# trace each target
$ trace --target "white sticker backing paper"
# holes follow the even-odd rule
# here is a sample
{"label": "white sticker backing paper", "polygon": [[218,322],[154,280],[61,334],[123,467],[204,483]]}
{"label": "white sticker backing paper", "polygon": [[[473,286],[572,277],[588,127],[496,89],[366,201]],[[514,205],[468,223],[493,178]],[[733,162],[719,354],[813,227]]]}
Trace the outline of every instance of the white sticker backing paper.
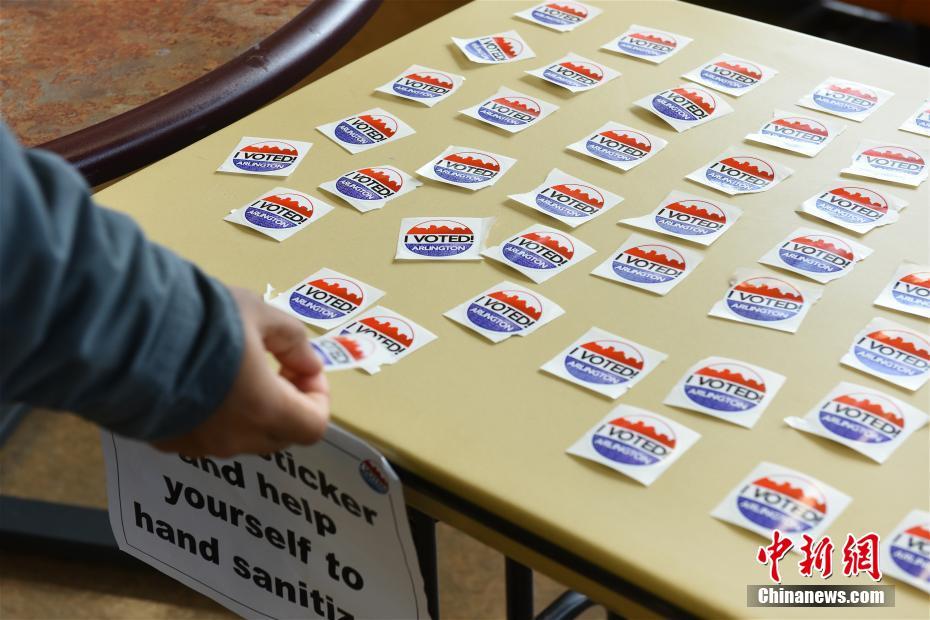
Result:
{"label": "white sticker backing paper", "polygon": [[284,187],[276,187],[258,196],[252,201],[227,215],[224,220],[253,229],[279,241],[283,241],[329,213],[334,208],[324,202],[298,191]]}
{"label": "white sticker backing paper", "polygon": [[597,217],[622,202],[623,198],[591,183],[570,175],[558,169],[552,169],[543,183],[527,193],[510,195],[509,198],[558,220],[574,228]]}
{"label": "white sticker backing paper", "polygon": [[530,334],[549,322],[564,314],[564,310],[546,297],[511,282],[504,281],[443,314],[448,318],[469,328],[496,343],[505,340],[513,335],[524,336]]}
{"label": "white sticker backing paper", "polygon": [[921,333],[889,320],[875,317],[866,327],[855,336],[847,352],[840,360],[843,364],[912,391],[920,388],[930,376],[930,342],[925,331]]}
{"label": "white sticker backing paper", "polygon": [[481,252],[485,247],[487,236],[495,218],[450,217],[417,217],[402,219],[397,244],[395,259],[404,260],[481,260]]}

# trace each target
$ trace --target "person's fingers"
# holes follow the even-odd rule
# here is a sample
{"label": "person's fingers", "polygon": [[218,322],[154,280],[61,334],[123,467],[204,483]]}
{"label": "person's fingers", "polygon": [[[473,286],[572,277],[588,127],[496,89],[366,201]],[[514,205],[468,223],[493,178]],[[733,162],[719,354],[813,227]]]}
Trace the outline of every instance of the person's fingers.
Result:
{"label": "person's fingers", "polygon": [[300,375],[282,367],[280,372],[281,376],[288,380],[299,390],[306,393],[313,392],[319,392],[328,395],[330,394],[329,386],[329,382],[326,374],[322,372],[314,375]]}
{"label": "person's fingers", "polygon": [[270,316],[265,317],[261,326],[262,335],[265,348],[274,355],[283,368],[297,375],[316,375],[322,371],[322,363],[309,342],[306,330],[300,322],[272,308],[268,308]]}
{"label": "person's fingers", "polygon": [[273,401],[275,410],[265,418],[264,432],[274,438],[295,443],[308,444],[318,441],[322,436],[329,418],[329,399],[328,394],[315,392],[307,393],[302,392],[293,385],[279,377],[277,392]]}

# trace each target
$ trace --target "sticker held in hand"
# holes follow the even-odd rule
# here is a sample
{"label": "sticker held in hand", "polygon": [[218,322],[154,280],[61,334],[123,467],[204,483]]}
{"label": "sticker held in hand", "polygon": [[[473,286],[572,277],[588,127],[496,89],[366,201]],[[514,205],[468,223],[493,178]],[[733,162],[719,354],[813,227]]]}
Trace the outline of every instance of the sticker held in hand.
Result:
{"label": "sticker held in hand", "polygon": [[371,374],[379,373],[381,364],[389,363],[390,355],[374,338],[363,334],[351,335],[326,335],[310,340],[310,344],[323,363],[324,369],[328,372],[355,369],[362,369]]}
{"label": "sticker held in hand", "polygon": [[493,185],[518,161],[502,155],[460,146],[451,146],[417,170],[417,174],[429,179],[475,191]]}
{"label": "sticker held in hand", "polygon": [[510,195],[509,198],[558,220],[574,228],[597,217],[622,202],[623,198],[581,179],[570,175],[558,169],[552,169],[543,183],[527,193]]}
{"label": "sticker held in hand", "polygon": [[386,353],[388,357],[380,362],[384,364],[393,364],[436,339],[436,335],[407,317],[381,306],[376,306],[366,311],[348,323],[326,334],[331,337],[346,336],[364,336],[374,340]]}
{"label": "sticker held in hand", "polygon": [[318,126],[317,130],[350,153],[356,154],[384,144],[404,138],[415,133],[414,129],[405,123],[396,116],[380,108],[375,108],[350,116],[338,121]]}
{"label": "sticker held in hand", "polygon": [[253,229],[279,241],[283,241],[329,213],[334,208],[321,200],[312,198],[308,195],[285,187],[275,187],[239,209],[234,210],[224,218],[224,220]]}
{"label": "sticker held in hand", "polygon": [[444,100],[453,94],[461,87],[465,80],[463,76],[418,65],[412,65],[391,81],[375,89],[376,91],[421,103],[426,106],[431,107]]}
{"label": "sticker held in hand", "polygon": [[677,191],[671,191],[653,212],[647,215],[619,220],[623,224],[668,235],[707,246],[714,242],[735,223],[742,213],[740,209],[713,199],[709,199]]}
{"label": "sticker held in hand", "polygon": [[655,155],[667,145],[666,141],[658,137],[612,121],[605,124],[593,133],[575,143],[568,145],[568,149],[596,159],[621,170],[627,171],[646,161]]}
{"label": "sticker held in hand", "polygon": [[343,174],[337,179],[322,183],[319,187],[344,201],[362,213],[383,208],[390,201],[400,197],[419,187],[422,183],[398,168],[386,165],[380,165],[352,170]]}
{"label": "sticker held in hand", "polygon": [[566,89],[574,93],[587,91],[602,85],[620,76],[621,73],[577,54],[570,53],[548,65],[533,70],[525,71],[529,74]]}
{"label": "sticker held in hand", "polygon": [[330,329],[349,320],[354,318],[383,296],[384,292],[361,281],[324,267],[271,299],[268,303],[278,308],[310,325],[323,329]]}
{"label": "sticker held in hand", "polygon": [[546,297],[508,281],[504,281],[445,313],[446,317],[469,328],[496,343],[505,340],[513,335],[524,336],[530,334],[549,322],[564,314],[564,310]]}
{"label": "sticker held in hand", "polygon": [[500,64],[518,61],[536,57],[535,53],[515,30],[469,39],[451,37],[454,43],[470,61],[480,64]]}
{"label": "sticker held in hand", "polygon": [[402,260],[481,260],[481,252],[485,246],[487,235],[496,218],[465,218],[418,217],[402,219],[397,244],[395,259]]}
{"label": "sticker held in hand", "polygon": [[509,238],[498,246],[489,247],[482,254],[518,271],[538,284],[543,282],[594,254],[594,249],[573,236],[539,224],[534,224]]}
{"label": "sticker held in hand", "polygon": [[293,172],[312,147],[312,143],[292,140],[283,140],[252,137],[247,136],[242,138],[234,150],[217,169],[218,172],[286,177]]}
{"label": "sticker held in hand", "polygon": [[841,359],[841,363],[909,390],[918,390],[930,377],[930,342],[925,332],[918,332],[905,326],[883,318],[874,318],[865,328],[856,335],[847,352]]}

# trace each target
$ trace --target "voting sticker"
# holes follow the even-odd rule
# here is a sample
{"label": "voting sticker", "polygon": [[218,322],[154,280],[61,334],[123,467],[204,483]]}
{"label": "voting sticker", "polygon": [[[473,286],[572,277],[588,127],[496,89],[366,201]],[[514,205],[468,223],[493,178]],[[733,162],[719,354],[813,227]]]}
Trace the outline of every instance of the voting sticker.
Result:
{"label": "voting sticker", "polygon": [[927,423],[927,414],[895,398],[877,390],[850,383],[842,382],[834,388],[803,417],[787,417],[784,421],[794,429],[823,437],[846,446],[881,464],[916,431]]}
{"label": "voting sticker", "polygon": [[770,540],[775,529],[794,543],[794,549],[798,552],[804,543],[803,534],[818,541],[838,516],[844,511],[851,501],[849,496],[811,476],[776,464],[762,462],[728,494],[725,498],[710,514],[714,517],[756,533]]}
{"label": "voting sticker", "polygon": [[882,537],[881,554],[881,566],[884,575],[892,577],[930,594],[930,532],[930,512],[919,510],[912,510],[898,525],[891,534]]}
{"label": "voting sticker", "polygon": [[914,113],[899,126],[900,130],[909,132],[925,136],[930,137],[930,99],[925,99]]}
{"label": "voting sticker", "polygon": [[665,354],[598,328],[593,327],[541,367],[542,371],[613,399],[619,398],[649,374],[667,358]]}
{"label": "voting sticker", "polygon": [[256,230],[278,241],[283,241],[329,213],[334,208],[326,203],[301,192],[284,187],[275,187],[252,201],[227,215],[223,220]]}
{"label": "voting sticker", "polygon": [[623,198],[595,185],[566,173],[558,169],[552,169],[543,183],[528,193],[509,195],[509,198],[558,220],[574,228],[597,217],[622,202]]}
{"label": "voting sticker", "polygon": [[320,188],[341,199],[362,213],[382,208],[390,201],[400,197],[419,187],[422,183],[401,170],[387,165],[361,168],[346,172],[336,179],[320,184]]}
{"label": "voting sticker", "polygon": [[499,64],[513,62],[536,57],[535,53],[515,30],[470,39],[451,37],[454,43],[470,61],[480,64]]}
{"label": "voting sticker", "polygon": [[778,74],[776,70],[759,63],[725,53],[719,55],[703,65],[685,73],[682,77],[711,88],[738,97],[752,90]]}
{"label": "voting sticker", "polygon": [[285,177],[293,172],[312,147],[312,143],[293,140],[283,140],[252,137],[246,136],[241,139],[235,149],[217,169],[218,172]]}
{"label": "voting sticker", "polygon": [[874,318],[866,327],[855,336],[847,352],[841,359],[841,363],[903,388],[914,391],[920,388],[930,377],[930,340],[925,330],[920,332],[883,318]]}
{"label": "voting sticker", "polygon": [[372,148],[395,141],[414,134],[415,130],[394,115],[380,108],[375,108],[350,116],[338,121],[318,126],[317,130],[350,153],[355,154],[366,151]]}
{"label": "voting sticker", "polygon": [[871,249],[850,239],[834,233],[828,233],[808,228],[798,228],[790,234],[759,259],[760,263],[791,271],[822,283],[826,283],[849,274],[857,262],[863,260],[872,253]]}
{"label": "voting sticker", "polygon": [[497,92],[477,105],[459,111],[463,114],[510,133],[516,133],[536,124],[558,109],[558,106],[535,97],[531,97],[504,87],[500,87]]}
{"label": "voting sticker", "polygon": [[623,34],[603,45],[601,49],[641,59],[657,64],[661,63],[680,51],[694,39],[687,36],[676,34],[646,26],[632,24]]}
{"label": "voting sticker", "polygon": [[796,103],[800,106],[835,115],[859,122],[863,121],[876,110],[889,100],[895,94],[890,91],[857,82],[831,76],[805,95]]}
{"label": "voting sticker", "polygon": [[705,89],[691,84],[684,84],[675,88],[662,91],[649,95],[635,102],[636,105],[650,111],[668,124],[678,132],[682,132],[692,128],[722,117],[733,112],[733,108],[718,95],[714,95]]}
{"label": "voting sticker", "polygon": [[588,156],[625,171],[629,170],[651,158],[667,145],[666,141],[658,137],[616,122],[610,121],[591,134],[566,147],[571,150]]}
{"label": "voting sticker", "polygon": [[513,235],[499,245],[487,248],[482,254],[518,271],[538,284],[543,282],[594,254],[594,249],[573,236],[539,224],[535,224]]}
{"label": "voting sticker", "polygon": [[272,298],[268,303],[278,308],[310,325],[323,329],[330,329],[361,314],[364,310],[383,296],[384,292],[356,279],[327,268],[323,268]]}
{"label": "voting sticker", "polygon": [[838,180],[826,186],[818,193],[804,201],[798,211],[847,229],[859,234],[864,234],[876,227],[894,223],[899,219],[899,211],[907,206],[907,202],[891,194],[884,189],[844,180]]}
{"label": "voting sticker", "polygon": [[710,199],[678,191],[672,191],[667,195],[653,212],[642,216],[619,220],[623,224],[672,236],[706,246],[710,245],[722,235],[735,223],[743,212],[738,208],[721,202],[715,199]]}
{"label": "voting sticker", "polygon": [[689,275],[703,261],[703,256],[697,251],[634,233],[605,261],[596,267],[591,273],[597,276],[664,296]]}
{"label": "voting sticker", "polygon": [[484,336],[493,342],[498,343],[514,335],[523,336],[530,334],[549,322],[564,314],[564,310],[555,303],[540,294],[510,282],[504,281],[446,312],[444,316]]}
{"label": "voting sticker", "polygon": [[488,234],[495,218],[445,217],[416,217],[402,219],[397,244],[395,259],[402,260],[442,260],[446,261],[469,260],[481,260],[481,252],[485,246]]}
{"label": "voting sticker", "polygon": [[930,156],[930,151],[915,147],[911,148],[874,140],[862,140],[852,157],[850,165],[843,169],[843,173],[856,176],[868,177],[915,187],[919,186],[928,176],[927,160]]}
{"label": "voting sticker", "polygon": [[770,157],[737,147],[729,149],[716,158],[689,174],[686,178],[694,182],[730,195],[734,195],[767,191],[793,174],[793,170],[774,161]]}
{"label": "voting sticker", "polygon": [[577,54],[570,53],[548,65],[533,70],[525,71],[529,74],[566,89],[574,93],[587,91],[602,85],[620,76],[621,73]]}
{"label": "voting sticker", "polygon": [[819,299],[822,293],[820,286],[807,285],[792,279],[771,276],[760,270],[738,269],[730,281],[730,286],[724,297],[715,304],[710,311],[709,315],[734,321],[792,333],[796,332],[809,310]]}
{"label": "voting sticker", "polygon": [[846,125],[842,123],[816,119],[810,116],[776,110],[771,119],[767,121],[756,131],[745,136],[746,140],[765,144],[812,157],[816,155],[846,129]]}
{"label": "voting sticker", "polygon": [[544,2],[528,9],[514,13],[515,16],[530,22],[561,32],[568,32],[592,20],[602,12],[600,8],[576,1],[563,0],[551,2]]}
{"label": "voting sticker", "polygon": [[691,367],[668,394],[663,402],[667,405],[701,413],[747,428],[753,427],[773,400],[785,381],[785,376],[743,361],[714,356],[703,359]]}
{"label": "voting sticker", "polygon": [[601,464],[627,476],[646,486],[650,485],[689,449],[700,438],[700,434],[668,418],[646,410],[627,405],[619,405],[568,449],[567,453]]}
{"label": "voting sticker", "polygon": [[391,81],[375,89],[376,91],[414,101],[430,107],[446,99],[457,91],[465,81],[464,77],[453,73],[442,71],[419,65],[412,65]]}
{"label": "voting sticker", "polygon": [[387,354],[387,358],[382,363],[393,364],[436,339],[436,335],[407,317],[381,306],[376,306],[367,310],[348,323],[329,332],[328,336],[363,336],[373,339]]}
{"label": "voting sticker", "polygon": [[389,353],[377,343],[375,339],[366,335],[325,335],[309,341],[312,348],[322,361],[324,369],[328,372],[356,369],[362,369],[370,374],[374,374],[380,371],[380,367],[389,360]]}
{"label": "voting sticker", "polygon": [[516,159],[485,151],[457,146],[450,146],[435,158],[421,167],[416,173],[426,178],[475,191],[493,185],[516,163]]}
{"label": "voting sticker", "polygon": [[880,293],[873,303],[876,305],[930,319],[930,265],[920,265],[904,261],[896,270],[891,280]]}

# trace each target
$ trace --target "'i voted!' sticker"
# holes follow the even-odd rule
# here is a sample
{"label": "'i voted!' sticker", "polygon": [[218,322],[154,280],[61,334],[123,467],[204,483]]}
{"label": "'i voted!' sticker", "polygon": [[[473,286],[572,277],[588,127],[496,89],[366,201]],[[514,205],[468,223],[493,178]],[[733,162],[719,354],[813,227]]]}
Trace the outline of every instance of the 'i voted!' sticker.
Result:
{"label": "'i voted!' sticker", "polygon": [[558,220],[574,228],[597,217],[622,202],[623,198],[591,183],[568,174],[558,169],[552,169],[543,183],[527,193],[510,195],[509,198]]}
{"label": "'i voted!' sticker", "polygon": [[469,328],[496,343],[515,335],[526,336],[565,313],[562,308],[542,295],[510,282],[505,281],[486,290],[482,293],[445,313],[446,317]]}
{"label": "'i voted!' sticker", "polygon": [[548,65],[525,72],[529,74],[575,93],[590,90],[606,83],[621,75],[619,72],[574,53],[570,53]]}
{"label": "'i voted!' sticker", "polygon": [[768,156],[741,149],[731,148],[690,174],[685,178],[729,195],[764,192],[770,189],[793,174],[793,170],[772,160]]}
{"label": "'i voted!' sticker", "polygon": [[733,111],[732,107],[719,96],[715,96],[706,89],[689,84],[684,84],[675,88],[662,91],[647,96],[635,102],[636,105],[651,112],[670,125],[677,131],[681,132],[727,115]]}
{"label": "'i voted!' sticker", "polygon": [[928,176],[927,161],[930,157],[930,153],[925,149],[904,146],[871,140],[865,140],[860,142],[852,158],[851,164],[841,171],[846,174],[874,178],[915,187],[919,186]]}
{"label": "'i voted!' sticker", "polygon": [[403,260],[480,260],[487,236],[495,218],[462,218],[418,217],[402,219],[395,258]]}
{"label": "'i voted!' sticker", "polygon": [[573,144],[569,145],[568,149],[588,156],[625,171],[629,170],[654,156],[667,145],[666,141],[658,137],[612,121],[605,124],[593,133]]}
{"label": "'i voted!' sticker", "polygon": [[515,30],[469,39],[451,37],[454,43],[470,61],[481,64],[498,64],[514,62],[535,57],[535,53]]}
{"label": "'i voted!' sticker", "polygon": [[693,271],[703,259],[702,255],[696,251],[663,241],[654,240],[639,234],[632,234],[611,256],[592,271],[593,275],[648,291],[658,295],[665,295]]}
{"label": "'i voted!' sticker", "polygon": [[308,324],[323,329],[329,329],[355,317],[384,295],[383,291],[377,289],[361,281],[324,267],[271,299],[269,303]]}
{"label": "'i voted!' sticker", "polygon": [[475,191],[493,185],[515,164],[517,160],[501,155],[467,147],[451,146],[421,167],[416,173],[432,180],[453,185]]}
{"label": "'i voted!' sticker", "polygon": [[601,9],[581,2],[566,0],[560,0],[551,2],[545,2],[528,9],[514,13],[515,16],[530,22],[561,32],[568,32],[590,21],[601,13]]}
{"label": "'i voted!' sticker", "polygon": [[906,120],[902,124],[899,128],[900,130],[914,133],[921,135],[930,137],[930,99],[925,99],[915,112]]}
{"label": "'i voted!' sticker", "polygon": [[853,231],[859,234],[867,233],[875,227],[893,223],[899,219],[899,211],[907,206],[907,202],[889,193],[884,189],[841,180],[837,180],[826,186],[819,192],[802,203],[798,211]]}
{"label": "'i voted!' sticker", "polygon": [[860,332],[856,335],[841,363],[909,390],[918,390],[930,378],[930,339],[926,333],[917,331],[884,318],[875,318]]}
{"label": "'i voted!' sticker", "polygon": [[930,522],[930,512],[919,510],[912,510],[891,534],[882,538],[881,553],[881,565],[883,573],[930,594]]}
{"label": "'i voted!' sticker", "polygon": [[337,144],[352,154],[356,154],[387,143],[395,141],[415,133],[414,129],[395,116],[379,108],[374,108],[329,124],[318,126],[317,130],[324,134]]}
{"label": "'i voted!' sticker", "polygon": [[688,37],[660,30],[647,26],[633,24],[623,34],[603,45],[601,49],[645,60],[657,64],[663,62],[680,51],[694,39]]}
{"label": "'i voted!' sticker", "polygon": [[682,76],[687,79],[722,92],[738,97],[752,90],[775,76],[777,71],[764,65],[727,54],[721,54],[703,65],[692,70]]}
{"label": "'i voted!' sticker", "polygon": [[391,81],[377,88],[376,91],[418,102],[431,107],[442,101],[453,94],[463,83],[465,78],[459,75],[434,69],[419,65],[412,65]]}
{"label": "'i voted!' sticker", "polygon": [[573,236],[542,225],[535,224],[522,231],[513,235],[499,245],[491,247],[484,251],[483,255],[498,261],[520,272],[538,284],[543,282],[585,259],[594,253],[594,249]]}
{"label": "'i voted!' sticker", "polygon": [[846,129],[846,125],[840,123],[816,119],[806,115],[802,115],[776,110],[771,119],[767,121],[755,132],[745,136],[745,140],[766,144],[812,157],[816,155],[838,135]]}
{"label": "'i voted!' sticker", "polygon": [[558,110],[558,106],[534,97],[530,97],[502,86],[495,94],[472,107],[460,111],[461,113],[493,126],[504,130],[510,133],[516,133],[536,124],[554,111]]}
{"label": "'i voted!' sticker", "polygon": [[918,265],[913,263],[904,262],[897,269],[893,277],[873,303],[877,305],[930,319],[930,265]]}
{"label": "'i voted!' sticker", "polygon": [[839,116],[859,122],[864,120],[892,97],[895,93],[875,87],[852,81],[834,77],[830,77],[801,98],[797,103],[801,106]]}
{"label": "'i voted!' sticker", "polygon": [[808,311],[821,296],[820,288],[783,277],[773,277],[762,271],[747,269],[739,269],[731,279],[731,285],[724,297],[715,304],[708,315],[712,316],[792,333],[796,332]]}
{"label": "'i voted!' sticker", "polygon": [[312,143],[293,140],[283,140],[252,137],[242,137],[234,150],[219,167],[217,171],[221,172],[285,177],[293,172],[312,147]]}
{"label": "'i voted!' sticker", "polygon": [[759,259],[760,263],[795,272],[822,283],[826,283],[844,276],[851,272],[856,263],[866,258],[872,253],[871,249],[843,236],[807,228],[798,228]]}
{"label": "'i voted!' sticker", "polygon": [[436,339],[436,335],[410,319],[381,306],[376,306],[366,311],[348,323],[331,331],[328,336],[364,336],[372,339],[389,355],[382,363],[391,364],[396,362]]}
{"label": "'i voted!' sticker", "polygon": [[390,358],[386,350],[379,346],[376,340],[367,335],[357,334],[355,335],[326,335],[310,340],[310,345],[321,360],[326,371],[330,372],[360,368],[372,375],[379,371],[382,364],[387,363]]}
{"label": "'i voted!' sticker", "polygon": [[331,211],[332,207],[321,200],[313,198],[301,192],[283,187],[275,187],[244,206],[231,212],[223,220],[253,229],[279,241],[283,241],[318,220]]}
{"label": "'i voted!' sticker", "polygon": [[383,207],[389,202],[413,190],[423,184],[401,170],[387,165],[380,165],[350,170],[334,180],[322,183],[319,187],[333,195],[338,197],[363,213]]}
{"label": "'i voted!' sticker", "polygon": [[620,220],[620,223],[676,237],[707,246],[715,241],[734,224],[742,213],[740,209],[717,200],[697,196],[678,191],[671,191],[652,213],[642,216]]}

